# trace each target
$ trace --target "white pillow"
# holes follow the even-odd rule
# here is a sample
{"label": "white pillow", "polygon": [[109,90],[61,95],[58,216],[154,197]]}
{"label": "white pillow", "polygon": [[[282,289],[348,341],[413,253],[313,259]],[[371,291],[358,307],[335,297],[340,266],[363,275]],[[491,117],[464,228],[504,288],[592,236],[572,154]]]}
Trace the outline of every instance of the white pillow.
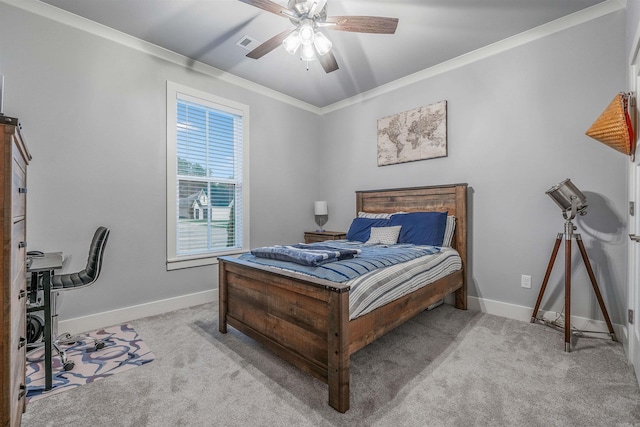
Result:
{"label": "white pillow", "polygon": [[360,218],[381,219],[388,219],[394,214],[390,213],[374,213],[362,212],[362,211],[358,213],[358,217]]}
{"label": "white pillow", "polygon": [[445,231],[442,246],[447,247],[451,247],[451,244],[453,235],[455,228],[455,216],[453,216],[449,215],[447,218]]}
{"label": "white pillow", "polygon": [[365,243],[370,244],[393,244],[397,243],[398,237],[402,226],[391,226],[389,227],[371,227],[369,240]]}

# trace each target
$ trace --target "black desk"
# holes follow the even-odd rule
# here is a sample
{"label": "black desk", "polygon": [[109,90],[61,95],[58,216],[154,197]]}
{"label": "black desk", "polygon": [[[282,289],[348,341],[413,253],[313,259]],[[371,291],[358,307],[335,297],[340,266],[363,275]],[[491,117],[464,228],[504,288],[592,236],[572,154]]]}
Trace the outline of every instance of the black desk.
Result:
{"label": "black desk", "polygon": [[50,390],[52,387],[52,329],[51,296],[51,278],[53,270],[62,268],[63,262],[63,256],[62,252],[54,252],[50,253],[46,253],[41,257],[33,257],[30,265],[27,270],[32,276],[32,280],[37,280],[38,273],[42,275],[42,280],[44,296],[44,326],[45,368],[45,390]]}

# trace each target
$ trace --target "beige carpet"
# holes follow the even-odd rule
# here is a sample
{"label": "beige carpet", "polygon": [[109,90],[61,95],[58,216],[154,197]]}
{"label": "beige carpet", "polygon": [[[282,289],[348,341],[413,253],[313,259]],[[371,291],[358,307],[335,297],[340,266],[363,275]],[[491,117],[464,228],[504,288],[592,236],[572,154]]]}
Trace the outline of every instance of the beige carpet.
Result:
{"label": "beige carpet", "polygon": [[217,304],[206,304],[131,322],[157,357],[153,363],[28,405],[22,426],[271,426],[596,426],[640,425],[640,391],[631,366],[627,364],[622,346],[605,338],[579,338],[572,353],[565,353],[562,333],[544,326],[468,311],[460,311],[446,305],[424,313],[352,356],[351,409],[343,415],[327,406],[327,386],[292,367],[233,329],[226,336],[218,333]]}

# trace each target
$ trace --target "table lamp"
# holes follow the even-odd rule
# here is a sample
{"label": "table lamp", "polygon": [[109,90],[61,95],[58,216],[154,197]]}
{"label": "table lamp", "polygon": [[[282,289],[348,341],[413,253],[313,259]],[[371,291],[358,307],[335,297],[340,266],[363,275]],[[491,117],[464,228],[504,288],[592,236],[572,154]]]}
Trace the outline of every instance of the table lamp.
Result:
{"label": "table lamp", "polygon": [[328,206],[327,201],[314,201],[314,209],[315,221],[319,228],[319,229],[315,231],[324,232],[323,225],[327,222],[328,218]]}

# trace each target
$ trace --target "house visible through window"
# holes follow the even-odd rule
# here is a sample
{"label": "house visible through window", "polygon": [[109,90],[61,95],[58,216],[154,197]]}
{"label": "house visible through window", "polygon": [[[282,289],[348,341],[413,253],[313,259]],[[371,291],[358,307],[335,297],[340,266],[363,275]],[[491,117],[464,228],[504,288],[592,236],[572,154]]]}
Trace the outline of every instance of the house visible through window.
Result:
{"label": "house visible through window", "polygon": [[248,107],[168,82],[167,87],[168,195],[168,265],[171,270],[174,262],[176,268],[214,263],[214,257],[226,253],[240,252],[246,248],[248,240],[248,224],[246,212],[248,208],[246,162]]}

